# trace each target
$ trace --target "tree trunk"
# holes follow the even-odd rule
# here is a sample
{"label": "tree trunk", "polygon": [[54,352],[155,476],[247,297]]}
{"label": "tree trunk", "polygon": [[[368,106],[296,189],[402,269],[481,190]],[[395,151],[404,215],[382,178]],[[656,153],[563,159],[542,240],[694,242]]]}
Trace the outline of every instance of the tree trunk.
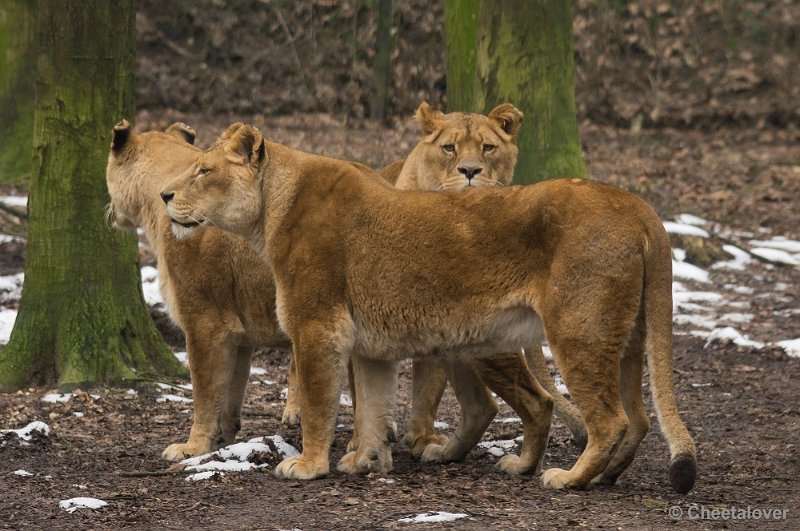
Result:
{"label": "tree trunk", "polygon": [[0,5],[0,61],[4,65],[0,69],[0,182],[13,183],[29,180],[32,169],[33,108],[34,76],[34,56],[32,50],[35,16],[35,2],[28,0],[4,0]]}
{"label": "tree trunk", "polygon": [[516,183],[527,183],[558,177],[586,176],[578,134],[574,99],[572,23],[572,2],[560,0],[508,0],[494,2],[483,0],[480,4],[477,20],[477,39],[476,66],[478,80],[475,97],[475,109],[485,113],[501,102],[510,102],[519,108],[525,115],[518,141],[519,155],[515,176]]}
{"label": "tree trunk", "polygon": [[35,46],[37,70],[34,127],[34,166],[29,195],[29,225],[26,271],[19,312],[9,343],[0,354],[0,389],[9,390],[23,386],[57,384],[64,389],[101,384],[131,385],[131,380],[148,379],[158,375],[176,375],[185,372],[160,337],[146,309],[142,292],[135,235],[112,230],[104,221],[104,208],[108,201],[104,178],[111,127],[123,117],[134,117],[134,34],[135,0],[39,0]]}
{"label": "tree trunk", "polygon": [[445,0],[444,7],[447,62],[446,107],[447,112],[478,112],[482,110],[475,106],[474,96],[476,89],[476,59],[477,17],[480,4],[480,0]]}
{"label": "tree trunk", "polygon": [[390,75],[390,61],[392,46],[391,28],[393,17],[393,0],[378,0],[378,6],[374,70],[374,89],[370,112],[371,118],[381,122],[385,121]]}

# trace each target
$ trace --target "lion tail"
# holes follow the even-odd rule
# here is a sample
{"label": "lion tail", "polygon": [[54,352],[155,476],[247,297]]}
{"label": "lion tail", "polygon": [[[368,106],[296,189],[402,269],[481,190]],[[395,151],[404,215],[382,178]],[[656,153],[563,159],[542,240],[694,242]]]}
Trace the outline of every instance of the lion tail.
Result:
{"label": "lion tail", "polygon": [[670,482],[675,491],[682,494],[688,493],[694,485],[696,477],[696,449],[694,441],[679,416],[673,382],[672,315],[672,269],[671,251],[668,237],[659,220],[658,226],[661,230],[656,233],[651,232],[645,254],[644,297],[644,306],[646,333],[646,350],[653,398],[661,430],[670,447],[671,462],[669,472]]}

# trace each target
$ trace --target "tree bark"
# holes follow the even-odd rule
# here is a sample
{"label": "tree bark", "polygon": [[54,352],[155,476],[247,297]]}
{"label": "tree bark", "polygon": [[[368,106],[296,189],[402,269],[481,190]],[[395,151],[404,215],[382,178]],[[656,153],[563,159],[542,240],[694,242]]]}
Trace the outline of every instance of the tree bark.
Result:
{"label": "tree bark", "polygon": [[32,50],[35,16],[35,2],[30,0],[4,0],[0,5],[0,54],[3,66],[0,70],[0,183],[14,183],[29,180],[32,169],[33,106],[34,78],[34,56]]}
{"label": "tree bark", "polygon": [[135,235],[112,230],[104,221],[104,208],[108,201],[104,177],[111,127],[123,117],[134,117],[134,36],[135,0],[39,0],[35,46],[37,70],[34,127],[34,167],[29,194],[29,225],[26,271],[19,313],[8,345],[0,354],[0,389],[9,390],[23,386],[57,384],[64,389],[101,384],[130,385],[132,380],[185,373],[158,333],[146,309],[142,292]]}
{"label": "tree bark", "polygon": [[447,112],[478,112],[482,110],[475,106],[474,96],[476,91],[476,59],[477,17],[481,0],[445,0],[444,6],[445,24],[445,34],[447,61],[446,108]]}
{"label": "tree bark", "polygon": [[528,183],[556,177],[586,176],[578,134],[574,99],[572,23],[572,2],[560,0],[506,0],[499,2],[483,0],[480,4],[477,19],[476,69],[478,81],[476,88],[474,108],[485,113],[499,103],[510,102],[519,108],[525,115],[518,141],[519,155],[514,181],[518,183]]}

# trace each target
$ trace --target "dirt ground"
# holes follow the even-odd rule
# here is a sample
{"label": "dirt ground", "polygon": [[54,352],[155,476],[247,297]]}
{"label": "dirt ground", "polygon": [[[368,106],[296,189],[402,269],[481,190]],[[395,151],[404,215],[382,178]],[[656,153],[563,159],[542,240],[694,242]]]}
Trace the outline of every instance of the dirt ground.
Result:
{"label": "dirt ground", "polygon": [[[510,477],[495,469],[496,457],[476,448],[464,462],[445,465],[420,464],[398,443],[394,449],[394,470],[385,476],[349,477],[335,471],[325,479],[307,482],[276,479],[270,471],[233,473],[207,481],[187,482],[181,473],[144,476],[141,472],[164,472],[169,465],[158,457],[166,445],[185,439],[191,424],[191,405],[156,402],[157,394],[129,394],[124,390],[86,390],[64,405],[41,402],[47,388],[0,395],[0,428],[19,428],[33,420],[48,422],[54,433],[27,446],[13,439],[0,446],[0,527],[14,529],[389,529],[407,527],[477,529],[549,529],[572,528],[639,529],[695,528],[800,529],[800,497],[798,443],[800,436],[800,359],[788,357],[779,347],[751,348],[684,335],[691,327],[677,325],[675,340],[675,379],[681,414],[697,442],[699,472],[695,489],[685,497],[674,493],[668,485],[668,452],[649,401],[649,384],[644,386],[653,425],[630,469],[616,486],[566,492],[543,490],[537,477]],[[657,130],[635,132],[584,123],[580,129],[587,163],[593,177],[641,193],[665,217],[688,212],[742,232],[800,238],[800,132],[782,129],[697,131]],[[391,129],[318,115],[279,118],[260,124],[272,138],[305,149],[380,165],[406,153],[418,135],[412,123],[404,122]],[[738,328],[753,340],[767,342],[800,337],[800,322],[792,309],[800,308],[800,268],[756,262],[748,272],[711,270],[711,286],[742,285],[753,290],[745,302],[756,318]],[[278,432],[299,449],[300,430],[280,425],[287,353],[258,352],[253,362],[266,373],[251,376],[239,441]],[[708,508],[788,509],[786,521],[689,519],[692,504]],[[580,452],[556,419],[544,466],[571,467]],[[200,130],[200,144],[207,144],[226,124],[225,117],[210,121],[187,115],[150,116],[144,111],[139,116],[139,127],[146,128],[181,118]],[[59,508],[58,500],[87,495],[109,502],[107,507],[68,514]],[[405,524],[399,519],[432,511],[466,513],[469,517],[447,523]],[[334,463],[343,454],[351,433],[352,409],[343,406],[332,457]],[[4,274],[22,270],[24,245],[0,244]],[[401,427],[409,415],[409,364],[404,363],[396,419]],[[520,423],[493,423],[485,439],[512,439],[522,434]],[[458,406],[448,390],[438,418],[454,427],[458,418]],[[174,350],[183,350],[181,336],[154,313]],[[20,468],[34,473],[26,478],[11,473]],[[503,405],[499,418],[513,413]]]}

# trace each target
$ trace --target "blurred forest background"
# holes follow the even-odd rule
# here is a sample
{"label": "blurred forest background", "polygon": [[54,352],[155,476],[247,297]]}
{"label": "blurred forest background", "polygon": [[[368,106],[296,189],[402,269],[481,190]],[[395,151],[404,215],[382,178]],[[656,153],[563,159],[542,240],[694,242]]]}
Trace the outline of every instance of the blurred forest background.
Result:
{"label": "blurred forest background", "polygon": [[[575,79],[578,120],[635,129],[665,126],[711,129],[730,124],[754,127],[800,125],[800,2],[791,0],[749,1],[740,0],[694,1],[577,0],[574,11]],[[303,112],[328,113],[355,118],[369,118],[373,86],[378,0],[172,0],[140,0],[137,16],[137,106],[158,115],[160,110],[221,115],[270,116]],[[389,121],[408,118],[422,99],[444,108],[446,81],[443,2],[394,0],[388,117]]]}

